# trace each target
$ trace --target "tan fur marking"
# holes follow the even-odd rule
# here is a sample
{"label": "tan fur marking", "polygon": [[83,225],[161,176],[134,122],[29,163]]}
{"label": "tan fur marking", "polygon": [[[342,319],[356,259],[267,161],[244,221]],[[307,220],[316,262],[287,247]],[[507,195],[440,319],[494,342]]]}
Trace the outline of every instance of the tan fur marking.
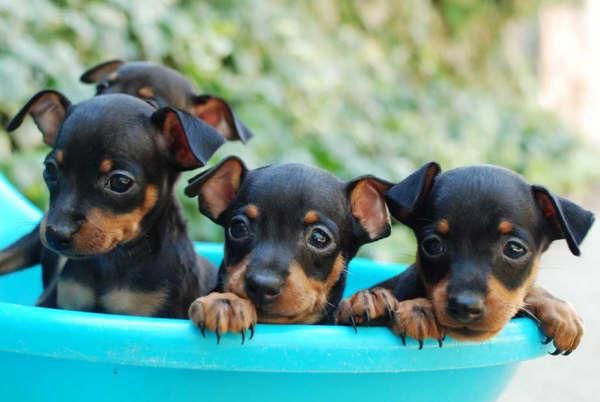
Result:
{"label": "tan fur marking", "polygon": [[248,256],[243,259],[237,264],[226,267],[226,277],[224,283],[224,289],[226,292],[230,292],[234,293],[243,298],[247,298],[245,287],[245,275],[247,266],[249,262],[249,258]]}
{"label": "tan fur marking", "polygon": [[55,158],[58,163],[58,164],[62,164],[64,160],[64,151],[60,150],[57,150],[55,154]]}
{"label": "tan fur marking", "polygon": [[163,306],[168,297],[168,291],[164,289],[160,289],[155,291],[136,291],[128,289],[117,288],[100,297],[100,302],[106,311],[117,314],[124,314],[144,316],[151,316],[157,313]]}
{"label": "tan fur marking", "polygon": [[459,330],[465,325],[456,322],[447,314],[446,308],[448,279],[444,279],[432,287],[428,291],[433,304],[436,316],[441,325],[448,328],[448,333],[456,339],[483,340],[490,338],[500,331],[506,324],[519,310],[524,304],[524,299],[531,288],[537,276],[539,257],[535,258],[530,275],[522,286],[514,290],[508,289],[492,275],[488,280],[488,290],[485,302],[485,314],[480,320],[468,326],[469,330],[474,332],[467,335]]}
{"label": "tan fur marking", "polygon": [[71,279],[59,279],[57,287],[57,304],[59,308],[70,310],[77,310],[81,311],[90,310],[95,307],[96,298],[94,290],[88,286]]}
{"label": "tan fur marking", "polygon": [[118,74],[115,70],[115,72],[113,72],[107,76],[107,80],[111,82],[113,82],[117,80],[118,78]]}
{"label": "tan fur marking", "polygon": [[436,227],[437,232],[443,235],[447,235],[449,233],[450,227],[449,223],[447,219],[442,219],[437,222]]}
{"label": "tan fur marking", "polygon": [[317,212],[313,210],[311,210],[307,212],[304,217],[304,223],[308,225],[316,223],[319,221],[319,216]]}
{"label": "tan fur marking", "polygon": [[107,173],[111,171],[113,167],[113,161],[109,159],[103,159],[100,164],[99,171],[103,173]]}
{"label": "tan fur marking", "polygon": [[152,98],[155,94],[155,93],[152,87],[148,86],[147,86],[140,88],[138,91],[138,95],[143,98]]}
{"label": "tan fur marking", "polygon": [[499,233],[506,235],[507,234],[511,233],[513,229],[513,225],[510,221],[506,220],[502,220],[499,225],[498,228]]}
{"label": "tan fur marking", "polygon": [[252,219],[256,219],[259,215],[259,210],[257,206],[253,204],[250,204],[246,207],[245,212],[248,218]]}
{"label": "tan fur marking", "polygon": [[327,300],[331,289],[339,279],[340,275],[345,267],[345,262],[340,253],[336,258],[330,273],[324,282],[307,276],[304,270],[295,260],[290,267],[290,272],[281,294],[274,304],[270,308],[268,314],[262,314],[259,310],[259,321],[271,323],[314,323],[322,319],[324,313],[327,307]]}
{"label": "tan fur marking", "polygon": [[154,206],[158,198],[158,190],[156,186],[151,185],[147,187],[143,204],[139,207],[128,213],[118,215],[110,212],[101,210],[97,208],[92,208],[88,213],[84,222],[74,237],[74,251],[83,255],[96,254],[110,251],[119,244],[127,242],[134,239],[140,234],[141,228],[141,222],[146,215]]}

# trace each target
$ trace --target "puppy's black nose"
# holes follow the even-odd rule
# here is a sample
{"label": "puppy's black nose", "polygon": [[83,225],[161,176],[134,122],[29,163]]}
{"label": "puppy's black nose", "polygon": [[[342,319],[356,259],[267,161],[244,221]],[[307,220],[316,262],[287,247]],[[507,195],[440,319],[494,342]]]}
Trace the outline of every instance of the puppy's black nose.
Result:
{"label": "puppy's black nose", "polygon": [[483,315],[485,306],[484,301],[484,297],[477,293],[473,292],[462,292],[455,295],[449,296],[447,302],[447,311],[450,316],[457,321],[465,324],[470,323],[478,319]]}
{"label": "puppy's black nose", "polygon": [[256,272],[247,274],[245,284],[247,294],[252,300],[260,304],[274,301],[281,293],[281,291],[283,284],[283,280],[280,276],[266,272]]}
{"label": "puppy's black nose", "polygon": [[72,229],[65,226],[59,226],[47,225],[46,230],[46,239],[50,247],[58,251],[62,251],[68,249],[72,244],[73,237],[76,231]]}

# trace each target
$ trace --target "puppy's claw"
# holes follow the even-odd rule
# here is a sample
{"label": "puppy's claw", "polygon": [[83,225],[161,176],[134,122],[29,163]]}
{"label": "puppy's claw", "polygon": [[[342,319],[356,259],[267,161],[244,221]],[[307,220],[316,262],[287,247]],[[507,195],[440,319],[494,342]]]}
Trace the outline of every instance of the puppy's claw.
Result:
{"label": "puppy's claw", "polygon": [[418,340],[419,346],[419,350],[422,350],[424,345],[424,344],[423,340]]}
{"label": "puppy's claw", "polygon": [[365,321],[367,325],[370,325],[370,316],[368,310],[365,310],[364,315]]}
{"label": "puppy's claw", "polygon": [[403,346],[406,346],[406,336],[405,334],[401,334],[400,336]]}
{"label": "puppy's claw", "polygon": [[443,338],[439,338],[441,339],[438,339],[438,343],[440,349],[441,348],[443,347]]}
{"label": "puppy's claw", "polygon": [[551,341],[552,343],[552,338],[547,336],[542,342],[542,344],[544,344],[545,345],[550,343]]}
{"label": "puppy's claw", "polygon": [[204,321],[200,327],[200,330],[203,337],[205,338],[206,336],[206,323],[205,325]]}
{"label": "puppy's claw", "polygon": [[255,330],[255,324],[253,324],[255,323],[251,324],[249,328],[250,332],[250,336],[249,338],[250,340],[253,339]]}
{"label": "puppy's claw", "polygon": [[555,356],[560,355],[562,352],[563,354],[563,351],[557,348],[556,349],[554,352],[548,354]]}
{"label": "puppy's claw", "polygon": [[240,331],[242,339],[241,344],[243,345],[245,341],[245,330],[243,329]]}
{"label": "puppy's claw", "polygon": [[357,326],[354,318],[351,314],[350,317],[349,317],[353,328],[356,334],[358,333],[357,328]]}
{"label": "puppy's claw", "polygon": [[569,356],[573,351],[574,350],[569,350],[565,352],[564,351],[563,356]]}

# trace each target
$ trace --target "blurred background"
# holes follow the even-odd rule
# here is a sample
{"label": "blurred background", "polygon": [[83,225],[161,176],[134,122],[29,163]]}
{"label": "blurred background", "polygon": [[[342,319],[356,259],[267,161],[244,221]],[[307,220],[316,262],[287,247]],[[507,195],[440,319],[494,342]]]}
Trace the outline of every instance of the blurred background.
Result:
{"label": "blurred background", "polygon": [[[206,1],[168,1],[0,0],[0,122],[3,126],[33,94],[45,87],[58,89],[77,102],[93,95],[95,88],[79,83],[78,78],[85,69],[108,59],[151,60],[174,67],[196,83],[200,91],[225,97],[256,136],[247,146],[228,143],[210,163],[228,154],[239,154],[251,168],[275,162],[295,161],[324,167],[345,180],[370,172],[396,182],[425,162],[436,159],[446,169],[465,164],[492,163],[514,169],[533,181],[599,210],[600,183],[600,0],[575,1],[527,0],[336,0],[301,2],[290,0]],[[542,359],[523,367],[502,401],[590,401],[600,390],[597,382],[600,323],[596,308],[600,291],[592,287],[600,278],[600,253],[591,247],[600,239],[597,228],[584,245],[584,261],[575,261],[560,244],[543,261],[542,281],[590,315],[582,314],[591,328],[587,343],[571,359]],[[31,119],[11,137],[0,128],[0,170],[36,204],[45,208],[48,194],[41,177],[43,157],[48,151]],[[398,227],[390,238],[365,247],[361,253],[378,259],[409,262],[414,258],[414,241],[408,232]],[[221,230],[198,215],[194,201],[185,199],[179,190],[194,239],[221,240]]]}

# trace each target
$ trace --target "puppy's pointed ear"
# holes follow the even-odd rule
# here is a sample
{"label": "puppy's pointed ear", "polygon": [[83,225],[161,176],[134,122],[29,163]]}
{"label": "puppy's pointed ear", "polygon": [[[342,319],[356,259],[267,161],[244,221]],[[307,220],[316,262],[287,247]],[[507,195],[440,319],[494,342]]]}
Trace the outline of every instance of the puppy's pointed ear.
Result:
{"label": "puppy's pointed ear", "polygon": [[210,95],[199,95],[192,98],[194,114],[221,133],[223,137],[230,141],[241,140],[244,144],[254,136],[242,123],[236,116],[227,102],[221,98]]}
{"label": "puppy's pointed ear", "polygon": [[441,169],[439,165],[435,162],[429,162],[424,165],[418,170],[410,175],[398,184],[394,185],[385,195],[386,201],[392,215],[395,218],[406,225],[411,226],[416,213],[423,204],[433,184],[435,177],[440,173]]}
{"label": "puppy's pointed ear", "polygon": [[97,83],[110,74],[116,71],[120,66],[124,64],[124,61],[120,60],[111,60],[99,64],[89,69],[82,74],[80,78],[81,82],[90,84]]}
{"label": "puppy's pointed ear", "polygon": [[551,240],[566,239],[570,250],[574,255],[580,256],[580,251],[579,246],[585,237],[592,225],[595,219],[593,213],[564,198],[554,195],[544,187],[533,185],[532,189],[535,200],[544,218],[547,222],[547,233]]}
{"label": "puppy's pointed ear", "polygon": [[190,197],[198,196],[198,203],[200,212],[214,221],[218,223],[219,218],[224,211],[229,207],[235,198],[248,170],[242,160],[234,156],[226,158],[213,168],[209,169],[190,179],[188,185],[185,189],[185,194]]}
{"label": "puppy's pointed ear", "polygon": [[218,132],[197,118],[185,112],[169,107],[165,107],[158,110],[152,114],[151,120],[159,129],[165,141],[168,150],[172,158],[173,164],[180,170],[188,170],[204,166],[210,158],[224,142],[224,141]]}
{"label": "puppy's pointed ear", "polygon": [[355,220],[355,230],[365,243],[371,242],[388,236],[391,231],[390,216],[384,198],[384,194],[393,184],[373,176],[364,176],[351,181],[347,186],[347,194],[349,201],[352,214]]}
{"label": "puppy's pointed ear", "polygon": [[59,130],[66,116],[67,111],[72,103],[62,94],[53,90],[43,90],[32,97],[26,104],[9,123],[6,128],[9,133],[19,127],[28,113],[32,116],[36,125],[42,133],[44,142],[49,146],[54,147]]}

